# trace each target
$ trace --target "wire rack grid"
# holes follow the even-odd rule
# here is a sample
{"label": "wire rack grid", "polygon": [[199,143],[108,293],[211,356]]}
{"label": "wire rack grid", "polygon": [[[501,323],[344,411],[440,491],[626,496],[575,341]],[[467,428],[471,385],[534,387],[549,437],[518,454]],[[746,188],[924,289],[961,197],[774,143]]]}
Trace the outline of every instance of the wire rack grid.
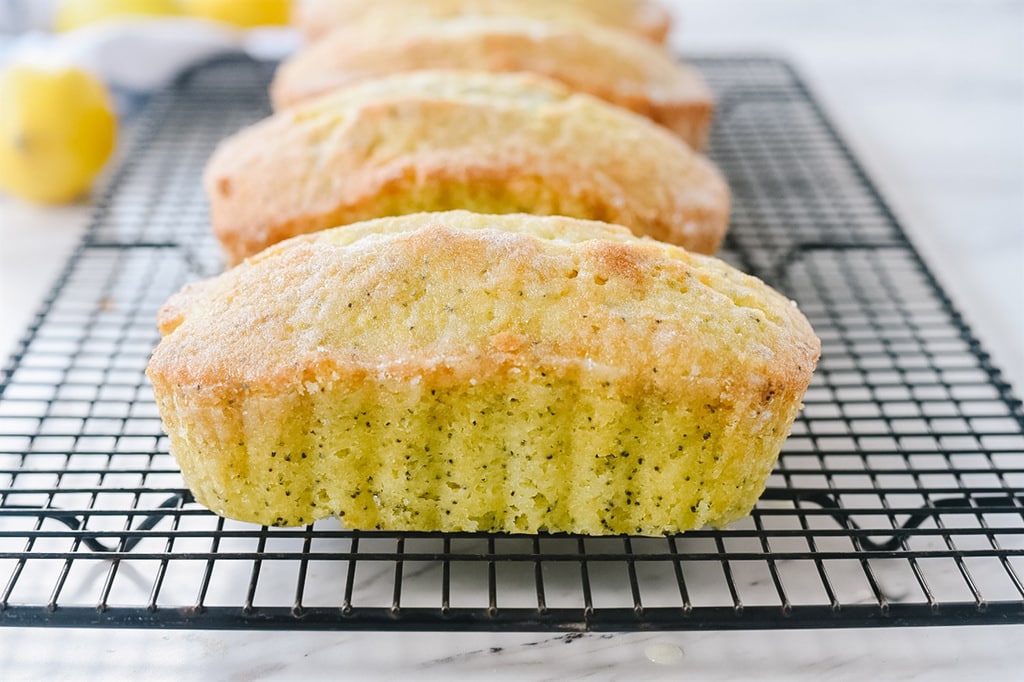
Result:
{"label": "wire rack grid", "polygon": [[220,253],[210,234],[200,178],[203,165],[219,139],[268,113],[265,92],[273,67],[238,58],[216,61],[192,72],[154,99],[141,115],[137,143],[96,212],[87,236],[0,377],[0,624],[17,625],[224,628],[534,630],[735,629],[1024,623],[1024,413],[804,85],[784,62],[765,58],[696,59],[718,95],[719,109],[709,151],[729,179],[734,195],[733,222],[723,256],[797,299],[824,341],[820,367],[763,498],[751,517],[723,531],[703,530],[662,538],[352,532],[329,520],[298,529],[261,528],[218,518],[192,502],[168,449],[143,371],[157,339],[156,310],[180,285],[220,270]]}

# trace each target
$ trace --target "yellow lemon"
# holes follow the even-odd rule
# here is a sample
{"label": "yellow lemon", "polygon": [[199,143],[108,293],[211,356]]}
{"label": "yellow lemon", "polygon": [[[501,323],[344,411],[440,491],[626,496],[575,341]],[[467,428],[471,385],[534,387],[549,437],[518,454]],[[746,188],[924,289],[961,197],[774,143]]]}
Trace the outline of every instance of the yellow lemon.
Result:
{"label": "yellow lemon", "polygon": [[0,73],[0,189],[25,199],[45,203],[62,203],[75,199],[89,188],[115,147],[117,123],[111,99],[103,84],[82,70],[74,68],[42,69],[26,65],[14,65]]}
{"label": "yellow lemon", "polygon": [[245,28],[270,25],[284,25],[290,21],[291,0],[181,0],[187,14],[223,22]]}
{"label": "yellow lemon", "polygon": [[180,14],[179,0],[61,0],[55,12],[55,28],[59,31],[69,31],[90,24],[117,16],[126,15],[162,16]]}

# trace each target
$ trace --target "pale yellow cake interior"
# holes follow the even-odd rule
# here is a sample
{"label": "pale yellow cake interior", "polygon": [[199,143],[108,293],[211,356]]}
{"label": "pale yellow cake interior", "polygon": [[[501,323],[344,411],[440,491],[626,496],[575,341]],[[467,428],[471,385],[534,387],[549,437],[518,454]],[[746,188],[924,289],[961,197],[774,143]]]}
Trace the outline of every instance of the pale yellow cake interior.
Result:
{"label": "pale yellow cake interior", "polygon": [[634,236],[622,228],[571,219],[449,213],[385,219],[304,236],[279,244],[218,277],[187,288],[168,302],[161,314],[162,342],[148,368],[172,449],[197,500],[224,516],[265,524],[297,525],[336,514],[346,526],[359,529],[660,534],[731,522],[749,512],[762,490],[805,392],[820,347],[807,322],[791,303],[760,282],[718,261]]}

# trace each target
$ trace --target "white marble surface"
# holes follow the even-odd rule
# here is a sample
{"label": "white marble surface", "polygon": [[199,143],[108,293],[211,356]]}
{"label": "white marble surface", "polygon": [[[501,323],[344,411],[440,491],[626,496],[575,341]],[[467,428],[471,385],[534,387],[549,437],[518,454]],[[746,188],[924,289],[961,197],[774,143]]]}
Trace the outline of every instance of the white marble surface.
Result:
{"label": "white marble surface", "polygon": [[[812,85],[960,309],[1017,387],[1024,386],[1024,77],[1024,3],[1011,1],[921,0],[773,0],[678,0],[686,17],[676,43],[689,51],[766,51],[790,56]],[[400,679],[414,676],[430,679],[668,679],[729,680],[747,677],[794,680],[837,679],[1012,680],[1024,677],[1019,661],[1024,628],[1007,626],[935,629],[597,634],[582,637],[533,633],[465,634],[120,631],[0,629],[0,679],[170,679],[198,675],[214,680],[292,679]],[[79,237],[89,213],[85,207],[43,211],[0,199],[0,355],[12,350]]]}
{"label": "white marble surface", "polygon": [[[178,680],[199,677],[209,681],[302,680],[492,680],[496,682],[530,680],[688,680],[714,682],[744,679],[847,682],[898,680],[1002,681],[1022,679],[1018,652],[1024,637],[1024,629],[1007,627],[976,627],[951,630],[878,630],[649,633],[569,635],[528,633],[505,634],[357,633],[271,633],[66,630],[58,633],[17,630],[0,631],[0,668],[6,680]],[[665,663],[651,662],[648,652],[680,650],[678,658]],[[52,648],[43,648],[38,640],[49,641]]]}
{"label": "white marble surface", "polygon": [[949,294],[1015,387],[1024,387],[1024,153],[1024,4],[1016,0],[861,0],[857,2],[789,0],[679,0],[685,16],[677,42],[690,51],[764,50],[790,57],[813,88]]}

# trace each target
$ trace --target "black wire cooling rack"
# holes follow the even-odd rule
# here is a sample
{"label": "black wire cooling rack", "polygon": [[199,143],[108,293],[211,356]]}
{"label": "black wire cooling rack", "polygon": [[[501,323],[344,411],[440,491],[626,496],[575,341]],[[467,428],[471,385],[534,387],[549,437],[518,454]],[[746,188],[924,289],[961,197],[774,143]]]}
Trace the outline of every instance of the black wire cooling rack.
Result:
{"label": "black wire cooling rack", "polygon": [[764,497],[750,518],[724,531],[703,530],[666,538],[544,536],[351,532],[332,520],[297,529],[268,529],[219,519],[191,501],[168,450],[143,371],[157,336],[154,320],[158,306],[183,284],[220,269],[219,252],[210,235],[199,175],[217,140],[269,112],[265,94],[272,67],[238,58],[198,68],[152,101],[140,116],[138,141],[96,213],[86,237],[0,379],[0,623],[15,625],[227,628],[581,630],[791,628],[1024,622],[1024,415],[1017,401],[907,240],[896,221],[798,78],[780,61],[756,58],[698,59],[720,100],[709,152],[727,175],[734,193],[733,223],[724,256],[797,299],[825,344],[820,367]]}

